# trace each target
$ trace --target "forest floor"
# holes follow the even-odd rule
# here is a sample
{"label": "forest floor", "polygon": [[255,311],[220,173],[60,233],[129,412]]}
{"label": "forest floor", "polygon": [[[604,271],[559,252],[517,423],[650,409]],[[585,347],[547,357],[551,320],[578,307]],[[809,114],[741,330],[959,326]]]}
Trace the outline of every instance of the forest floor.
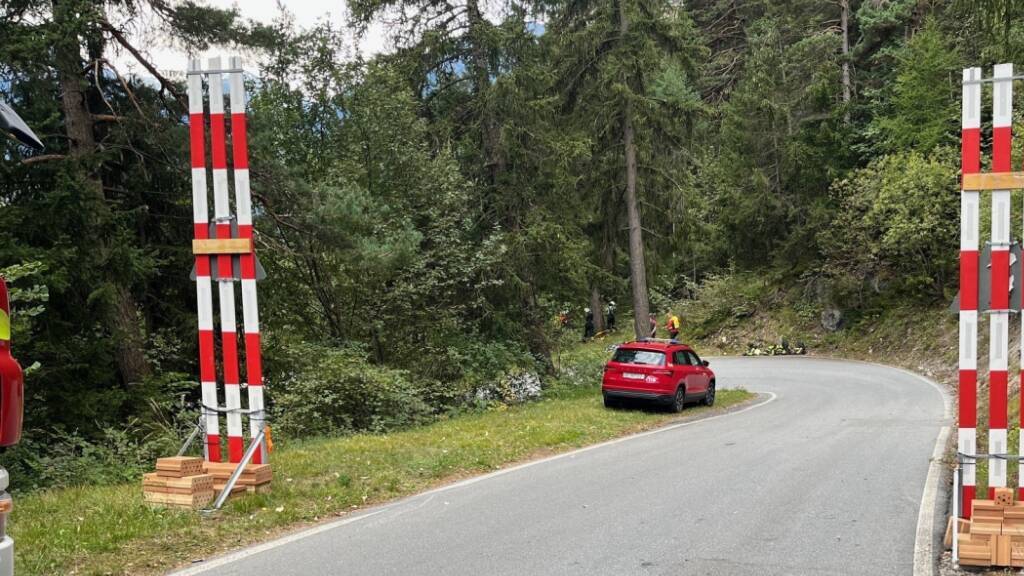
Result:
{"label": "forest floor", "polygon": [[[18,573],[24,576],[49,574],[131,575],[159,573],[294,530],[349,514],[356,510],[517,463],[656,427],[678,419],[699,417],[702,413],[723,411],[757,397],[745,390],[721,390],[714,408],[690,407],[681,415],[652,410],[608,410],[603,407],[598,382],[582,386],[556,386],[541,401],[510,407],[500,405],[491,410],[461,413],[422,427],[392,433],[279,442],[273,456],[274,476],[272,493],[244,497],[230,502],[215,516],[205,518],[194,512],[150,508],[143,503],[140,483],[45,490],[17,497],[8,529],[16,542]],[[570,346],[559,355],[564,372],[577,371],[586,375],[576,381],[588,382],[601,373],[608,342]]]}

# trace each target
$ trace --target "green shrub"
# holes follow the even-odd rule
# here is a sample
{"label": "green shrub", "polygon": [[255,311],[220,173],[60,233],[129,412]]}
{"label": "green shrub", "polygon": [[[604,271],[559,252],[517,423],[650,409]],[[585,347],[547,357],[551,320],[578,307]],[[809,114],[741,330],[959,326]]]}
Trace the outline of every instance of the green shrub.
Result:
{"label": "green shrub", "polygon": [[424,398],[424,390],[430,386],[425,383],[417,384],[413,376],[406,371],[369,364],[360,353],[351,349],[307,345],[298,355],[303,360],[290,376],[276,385],[274,413],[276,426],[287,436],[336,435],[359,431],[379,432],[410,425],[428,419],[433,412]]}

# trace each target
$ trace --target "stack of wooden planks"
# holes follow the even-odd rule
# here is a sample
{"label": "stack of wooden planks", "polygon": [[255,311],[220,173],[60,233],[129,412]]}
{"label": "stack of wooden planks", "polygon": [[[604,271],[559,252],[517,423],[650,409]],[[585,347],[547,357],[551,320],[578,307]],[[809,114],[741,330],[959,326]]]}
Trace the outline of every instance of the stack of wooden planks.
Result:
{"label": "stack of wooden planks", "polygon": [[[969,566],[985,566],[1024,567],[1024,502],[1014,502],[1013,488],[995,488],[993,500],[976,500],[972,501],[971,520],[958,519],[958,548],[960,565]],[[952,544],[952,517],[950,519],[947,530],[945,543],[948,549]]]}
{"label": "stack of wooden planks", "polygon": [[195,457],[177,456],[157,459],[156,471],[143,475],[143,494],[146,502],[155,505],[197,509],[209,504],[215,497],[214,479],[212,475],[202,472],[203,459]]}
{"label": "stack of wooden planks", "polygon": [[[243,491],[251,493],[266,493],[270,491],[270,485],[272,478],[272,472],[270,464],[247,464],[238,479],[232,493]],[[232,463],[223,463],[203,462],[203,471],[213,477],[214,487],[219,491],[221,491],[238,464]]]}

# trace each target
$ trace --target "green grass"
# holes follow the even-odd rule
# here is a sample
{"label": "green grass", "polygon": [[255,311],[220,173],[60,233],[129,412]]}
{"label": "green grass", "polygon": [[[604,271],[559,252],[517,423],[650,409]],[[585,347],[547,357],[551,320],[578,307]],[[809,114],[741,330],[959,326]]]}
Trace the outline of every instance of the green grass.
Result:
{"label": "green grass", "polygon": [[[347,513],[357,508],[421,491],[465,476],[487,472],[507,464],[581,446],[661,425],[679,416],[650,410],[604,410],[598,388],[558,386],[546,400],[521,406],[460,415],[425,426],[396,433],[298,441],[279,446],[272,456],[275,475],[272,494],[248,496],[232,502],[214,518],[201,518],[198,513],[150,508],[143,504],[139,484],[50,490],[17,497],[8,529],[16,541],[18,573],[23,576],[49,574],[143,574],[157,572],[276,535],[282,531]],[[573,350],[571,359],[593,369],[591,363],[606,356],[601,342]],[[714,411],[751,399],[754,394],[741,390],[721,390]],[[682,416],[691,416],[709,409],[689,407]]]}

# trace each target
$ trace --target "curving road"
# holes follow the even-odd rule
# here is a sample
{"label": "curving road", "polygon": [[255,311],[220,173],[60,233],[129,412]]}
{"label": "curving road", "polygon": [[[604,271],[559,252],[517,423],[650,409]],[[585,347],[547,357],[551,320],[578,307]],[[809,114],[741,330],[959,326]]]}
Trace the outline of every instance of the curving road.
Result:
{"label": "curving road", "polygon": [[635,437],[506,471],[376,508],[363,515],[191,568],[181,574],[241,575],[532,575],[913,575],[915,536],[930,458],[945,420],[943,397],[935,387],[909,373],[876,365],[807,358],[712,359],[720,387],[742,386],[773,399],[753,409]]}

